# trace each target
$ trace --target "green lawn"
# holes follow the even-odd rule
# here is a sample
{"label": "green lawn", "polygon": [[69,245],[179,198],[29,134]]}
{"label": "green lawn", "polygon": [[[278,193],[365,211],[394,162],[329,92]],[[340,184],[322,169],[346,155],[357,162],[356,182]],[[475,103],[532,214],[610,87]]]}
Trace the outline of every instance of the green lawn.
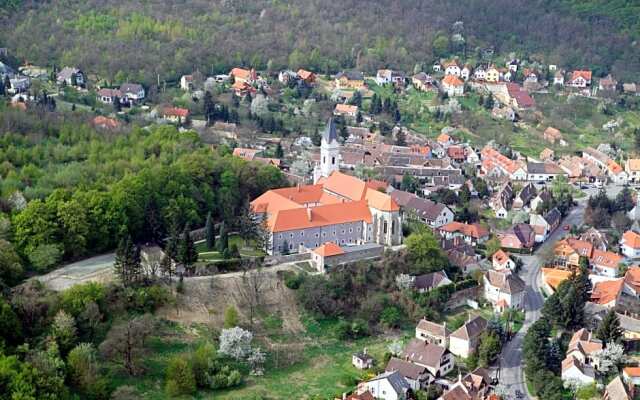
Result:
{"label": "green lawn", "polygon": [[[236,245],[240,251],[241,256],[250,257],[257,257],[265,255],[263,251],[256,249],[254,241],[245,242],[239,235],[229,235],[229,246]],[[199,260],[203,261],[216,260],[222,259],[222,255],[215,249],[208,249],[204,240],[195,244],[199,256]]]}

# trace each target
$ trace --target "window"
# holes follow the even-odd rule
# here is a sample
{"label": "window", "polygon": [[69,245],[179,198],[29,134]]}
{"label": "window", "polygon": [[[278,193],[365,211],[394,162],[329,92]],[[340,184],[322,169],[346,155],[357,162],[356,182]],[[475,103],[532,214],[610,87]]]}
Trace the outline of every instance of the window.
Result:
{"label": "window", "polygon": [[293,244],[289,244],[289,249],[292,250],[293,248]]}
{"label": "window", "polygon": [[336,164],[335,163],[335,157],[332,157],[332,165]]}
{"label": "window", "polygon": [[319,233],[316,233],[315,236],[317,239],[319,237]]}
{"label": "window", "polygon": [[[349,233],[353,233],[353,228],[349,228]],[[359,231],[360,231],[359,227],[358,230]]]}
{"label": "window", "polygon": [[294,235],[292,232],[290,235],[290,238],[293,238],[294,236]]}
{"label": "window", "polygon": [[279,234],[279,239],[282,239],[283,238],[283,234]]}
{"label": "window", "polygon": [[322,164],[326,163],[326,157],[323,156],[322,159]]}
{"label": "window", "polygon": [[347,232],[346,231],[345,229],[342,229],[342,233],[343,235]]}
{"label": "window", "polygon": [[386,234],[387,232],[388,227],[387,226],[387,221],[384,221],[383,226],[383,233]]}
{"label": "window", "polygon": [[326,237],[326,233],[324,232],[322,232],[322,236],[323,238]]}
{"label": "window", "polygon": [[304,231],[301,231],[300,234],[301,237],[304,237]]}
{"label": "window", "polygon": [[336,236],[336,230],[333,231],[333,236]]}

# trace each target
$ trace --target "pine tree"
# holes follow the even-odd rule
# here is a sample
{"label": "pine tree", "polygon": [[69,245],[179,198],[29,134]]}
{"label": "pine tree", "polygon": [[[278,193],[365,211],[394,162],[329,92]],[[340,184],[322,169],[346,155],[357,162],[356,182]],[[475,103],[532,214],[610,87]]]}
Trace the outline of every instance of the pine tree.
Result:
{"label": "pine tree", "polygon": [[590,297],[590,293],[592,289],[592,284],[589,278],[589,271],[587,267],[584,263],[581,263],[580,270],[579,274],[575,277],[574,284],[579,299],[582,305],[588,301]]}
{"label": "pine tree", "polygon": [[279,142],[278,144],[275,151],[275,157],[279,159],[282,159],[284,156],[284,151],[281,144]]}
{"label": "pine tree", "polygon": [[245,243],[256,238],[258,234],[258,230],[257,217],[253,212],[248,201],[244,202],[240,213],[238,227],[239,227],[240,235],[245,242]]}
{"label": "pine tree", "polygon": [[596,332],[596,336],[604,343],[617,342],[622,338],[623,332],[622,328],[620,326],[620,322],[616,313],[615,309],[610,309],[598,327]]}
{"label": "pine tree", "polygon": [[186,225],[182,234],[179,246],[178,256],[178,260],[187,270],[196,262],[198,258],[198,254],[196,250],[195,245],[190,235],[190,230],[188,225]]}
{"label": "pine tree", "polygon": [[173,260],[176,260],[178,255],[178,251],[179,237],[175,223],[171,225],[169,237],[167,244],[165,248],[165,252],[168,257]]}
{"label": "pine tree", "polygon": [[170,257],[165,254],[161,260],[160,266],[160,270],[163,274],[167,276],[171,283],[171,279],[174,272],[174,266],[172,261]]}
{"label": "pine tree", "polygon": [[213,100],[213,98],[210,92],[206,91],[204,96],[203,103],[203,109],[204,115],[207,121],[207,125],[211,125],[211,122],[214,120],[215,116],[215,104]]}
{"label": "pine tree", "polygon": [[114,266],[115,273],[124,286],[129,286],[135,283],[137,283],[141,275],[141,265],[140,248],[134,244],[129,234],[121,239],[118,245]]}
{"label": "pine tree", "polygon": [[206,219],[205,228],[206,246],[208,250],[212,250],[214,248],[215,244],[215,237],[214,222],[213,224],[211,212],[210,211],[207,215]]}
{"label": "pine tree", "polygon": [[224,250],[228,249],[228,233],[227,231],[225,222],[224,221],[219,224],[219,237],[217,245],[219,253],[220,252],[221,254]]}
{"label": "pine tree", "polygon": [[396,135],[396,145],[399,146],[405,146],[407,145],[406,140],[406,136],[403,130],[401,128]]}
{"label": "pine tree", "polygon": [[321,146],[322,137],[319,133],[318,128],[316,127],[312,136],[311,139],[314,146]]}

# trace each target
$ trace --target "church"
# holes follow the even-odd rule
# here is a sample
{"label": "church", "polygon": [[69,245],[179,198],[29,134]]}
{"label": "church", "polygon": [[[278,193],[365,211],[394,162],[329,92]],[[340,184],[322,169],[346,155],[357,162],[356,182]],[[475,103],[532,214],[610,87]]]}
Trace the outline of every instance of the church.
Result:
{"label": "church", "polygon": [[385,191],[389,184],[379,181],[364,181],[339,171],[340,149],[335,123],[331,118],[322,135],[320,163],[314,168],[314,184],[269,190],[251,202],[252,211],[259,217],[265,220],[270,233],[269,254],[295,253],[309,249],[315,249],[328,242],[341,246],[349,246],[372,243],[388,246],[399,245],[402,241],[402,231],[399,206]]}

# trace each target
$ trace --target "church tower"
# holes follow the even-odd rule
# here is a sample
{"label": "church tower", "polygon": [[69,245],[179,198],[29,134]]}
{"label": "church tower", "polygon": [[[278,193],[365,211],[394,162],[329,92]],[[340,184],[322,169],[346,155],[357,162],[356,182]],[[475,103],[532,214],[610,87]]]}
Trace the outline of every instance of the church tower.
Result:
{"label": "church tower", "polygon": [[338,140],[338,136],[334,120],[331,118],[328,122],[322,136],[321,147],[321,152],[320,163],[314,171],[314,184],[322,177],[329,177],[333,171],[339,171],[340,157],[340,145]]}

